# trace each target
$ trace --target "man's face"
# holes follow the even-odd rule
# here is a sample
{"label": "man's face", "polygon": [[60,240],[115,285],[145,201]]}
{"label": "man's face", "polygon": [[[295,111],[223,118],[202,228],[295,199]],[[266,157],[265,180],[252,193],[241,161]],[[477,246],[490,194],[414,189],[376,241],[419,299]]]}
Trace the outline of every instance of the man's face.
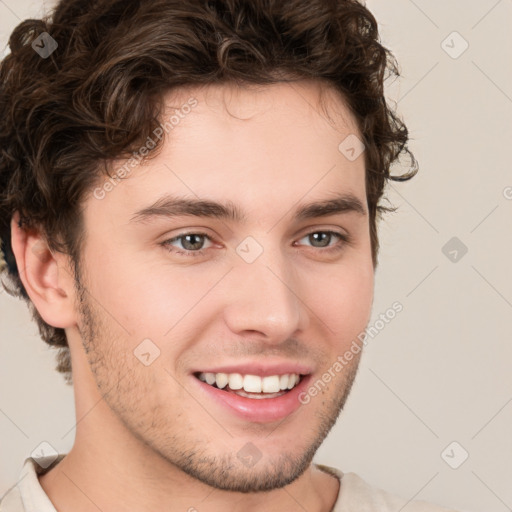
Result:
{"label": "man's face", "polygon": [[[368,324],[373,296],[373,272],[366,198],[364,156],[350,160],[337,147],[350,135],[358,134],[349,111],[335,95],[329,96],[334,125],[321,113],[318,84],[303,82],[248,89],[218,86],[173,96],[163,122],[193,96],[198,104],[183,111],[157,156],[135,169],[101,199],[89,196],[84,209],[86,237],[82,256],[79,330],[92,372],[81,370],[77,393],[101,394],[117,419],[148,451],[213,487],[236,491],[262,491],[284,486],[302,474],[336,420],[351,387],[359,361],[358,354],[340,370],[332,371],[338,356],[344,354]],[[193,201],[209,201],[236,208],[242,218],[184,214],[184,208],[167,209],[170,196]],[[350,202],[349,207],[297,216],[298,210],[309,204],[334,200],[343,194],[362,204],[362,213]],[[72,353],[83,349],[77,331],[69,332]],[[281,391],[294,383],[286,374],[299,374],[301,380],[292,390]],[[212,373],[223,390],[200,379],[211,378]],[[254,392],[261,381],[269,395]],[[320,390],[316,396],[306,394],[314,384]],[[244,384],[251,391],[231,390]],[[321,377],[330,370],[331,379]]]}

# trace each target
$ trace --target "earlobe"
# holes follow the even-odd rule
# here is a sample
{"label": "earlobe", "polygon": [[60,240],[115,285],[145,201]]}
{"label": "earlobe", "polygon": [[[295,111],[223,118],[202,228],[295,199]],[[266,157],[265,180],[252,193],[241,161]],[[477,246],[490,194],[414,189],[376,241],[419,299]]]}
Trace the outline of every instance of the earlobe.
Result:
{"label": "earlobe", "polygon": [[45,322],[54,327],[66,328],[77,324],[74,311],[74,280],[66,265],[66,254],[51,252],[41,232],[34,228],[26,230],[19,225],[19,215],[17,211],[13,216],[11,222],[11,243],[20,277],[24,287],[35,307]]}

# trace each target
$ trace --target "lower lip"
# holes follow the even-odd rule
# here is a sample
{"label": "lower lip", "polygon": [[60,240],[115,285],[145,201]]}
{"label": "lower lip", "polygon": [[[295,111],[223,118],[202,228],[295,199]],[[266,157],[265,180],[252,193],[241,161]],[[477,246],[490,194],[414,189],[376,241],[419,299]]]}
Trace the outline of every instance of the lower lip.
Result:
{"label": "lower lip", "polygon": [[307,388],[311,375],[301,377],[302,378],[298,385],[283,395],[273,398],[252,399],[240,396],[234,393],[228,392],[209,385],[194,376],[191,377],[199,386],[202,392],[206,393],[208,397],[212,399],[238,416],[247,421],[264,423],[282,420],[296,410],[302,405],[299,400],[299,396],[302,391]]}

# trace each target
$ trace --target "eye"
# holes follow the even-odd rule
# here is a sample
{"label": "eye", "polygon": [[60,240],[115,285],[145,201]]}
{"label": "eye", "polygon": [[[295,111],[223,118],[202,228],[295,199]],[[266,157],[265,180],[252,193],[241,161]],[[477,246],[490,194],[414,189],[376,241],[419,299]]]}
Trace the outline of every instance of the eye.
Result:
{"label": "eye", "polygon": [[[163,241],[161,245],[168,249],[171,252],[193,256],[202,255],[204,252],[204,240],[206,239],[211,241],[210,237],[204,233],[192,232],[190,233],[183,233],[171,239]],[[183,250],[178,250],[174,249],[176,242],[180,243]]]}
{"label": "eye", "polygon": [[[164,241],[160,244],[170,252],[181,255],[193,257],[198,256],[202,256],[212,244],[212,240],[210,236],[205,233],[197,232],[181,233],[177,236]],[[321,249],[322,253],[338,251],[342,250],[351,240],[348,235],[334,231],[326,230],[322,231],[315,231],[306,235],[298,241],[306,239],[311,243],[313,248]],[[210,242],[210,246],[204,247],[205,240]],[[333,239],[339,243],[331,244]]]}
{"label": "eye", "polygon": [[[316,248],[327,248],[326,251],[335,251],[343,249],[345,245],[350,242],[350,238],[348,235],[334,231],[327,230],[325,231],[315,231],[308,234],[300,240],[308,239],[313,245],[312,246]],[[330,245],[330,243],[333,239],[333,238],[338,240],[338,243],[334,245]]]}

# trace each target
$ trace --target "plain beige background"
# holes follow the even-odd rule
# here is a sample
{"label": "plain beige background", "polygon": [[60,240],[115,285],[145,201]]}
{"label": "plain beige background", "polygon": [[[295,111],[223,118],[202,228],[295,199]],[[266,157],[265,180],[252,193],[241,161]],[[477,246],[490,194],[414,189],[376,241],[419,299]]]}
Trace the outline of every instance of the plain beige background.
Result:
{"label": "plain beige background", "polygon": [[[382,40],[397,55],[402,75],[398,82],[388,83],[387,96],[397,105],[411,132],[411,148],[420,162],[420,173],[409,183],[392,183],[387,196],[399,209],[380,225],[381,251],[377,275],[372,325],[397,300],[405,309],[369,340],[353,392],[338,422],[316,457],[316,461],[358,473],[371,483],[411,499],[422,499],[469,511],[504,512],[512,508],[512,342],[512,174],[509,155],[512,138],[512,0],[370,0],[367,4],[380,23]],[[72,446],[75,420],[72,391],[54,369],[54,354],[39,338],[24,304],[0,292],[1,325],[0,330],[0,496],[15,483],[24,458],[44,440],[63,453]],[[3,49],[10,32],[20,20],[42,14],[44,3],[25,0],[0,0],[0,41]]]}

